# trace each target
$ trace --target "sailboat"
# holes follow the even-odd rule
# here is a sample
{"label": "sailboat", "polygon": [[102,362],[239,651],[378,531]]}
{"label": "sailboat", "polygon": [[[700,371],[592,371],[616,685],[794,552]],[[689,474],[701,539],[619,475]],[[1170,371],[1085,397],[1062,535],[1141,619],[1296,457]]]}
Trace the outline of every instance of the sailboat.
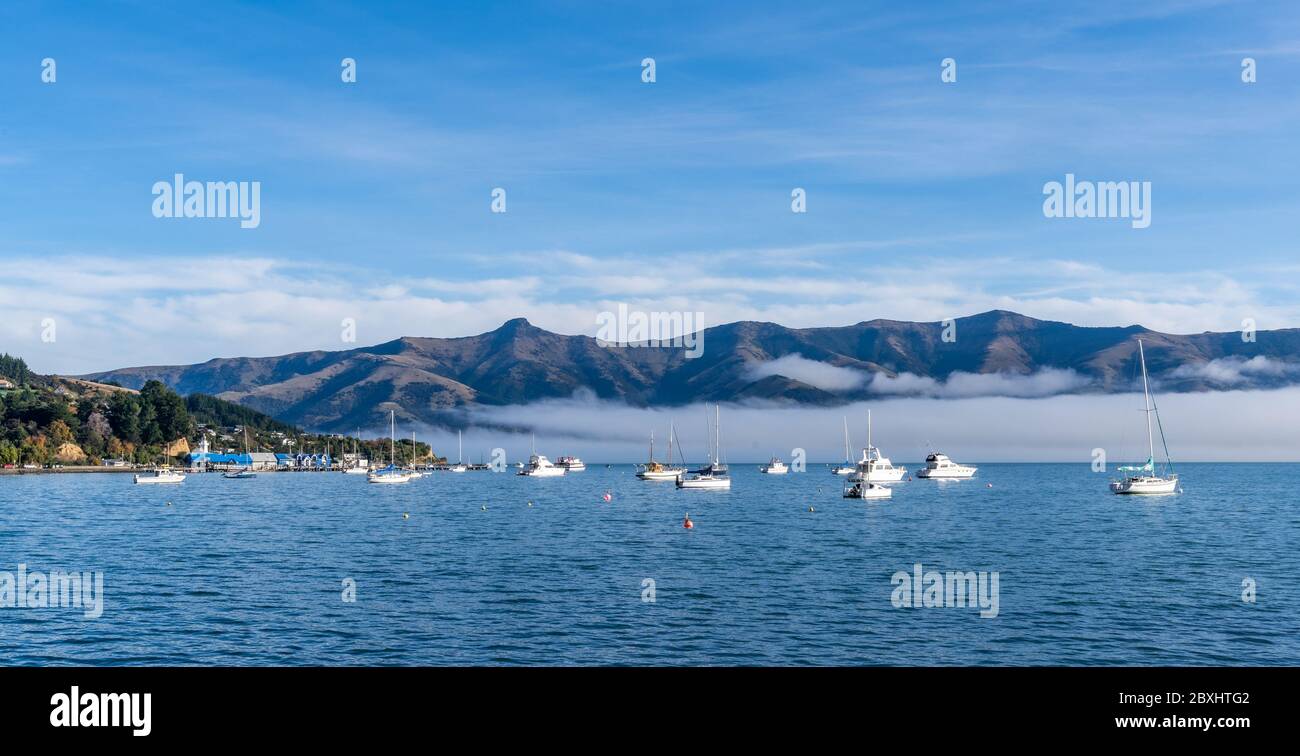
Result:
{"label": "sailboat", "polygon": [[720,405],[715,405],[714,437],[712,447],[710,464],[694,473],[677,477],[676,482],[677,488],[690,489],[730,489],[731,482],[727,466],[720,461]]}
{"label": "sailboat", "polygon": [[849,435],[847,424],[847,417],[845,416],[843,420],[844,424],[844,464],[832,468],[832,473],[836,475],[852,475],[856,470],[851,456]]}
{"label": "sailboat", "polygon": [[674,480],[685,472],[684,466],[673,466],[672,461],[673,444],[675,433],[675,428],[670,420],[670,431],[668,444],[667,463],[657,462],[654,457],[654,435],[653,430],[650,435],[649,461],[643,465],[636,475],[638,479],[654,481]]}
{"label": "sailboat", "polygon": [[396,466],[395,457],[395,412],[390,409],[390,463],[387,467],[368,473],[368,482],[380,484],[402,484],[407,483],[411,480],[411,476]]}
{"label": "sailboat", "polygon": [[893,466],[891,461],[883,456],[877,448],[872,445],[872,412],[868,409],[868,445],[863,451],[862,457],[857,464],[855,472],[851,478],[852,482],[883,483],[897,482],[902,479],[906,472],[905,468]]}
{"label": "sailboat", "polygon": [[[1142,340],[1138,339],[1140,361],[1143,379],[1144,397],[1144,409],[1147,427],[1149,456],[1145,464],[1138,466],[1121,466],[1117,469],[1125,476],[1121,480],[1111,481],[1110,490],[1116,494],[1172,494],[1180,491],[1178,474],[1172,471],[1172,461],[1169,457],[1167,445],[1154,401],[1151,397]],[[1165,466],[1167,475],[1156,475],[1154,463],[1154,436],[1152,422],[1153,414],[1160,430],[1166,461]]]}
{"label": "sailboat", "polygon": [[[344,474],[364,475],[369,473],[368,464],[359,455],[356,438],[354,444],[353,458],[351,464],[343,469]],[[359,428],[357,430],[357,439],[362,434]]]}
{"label": "sailboat", "polygon": [[417,464],[417,445],[415,432],[413,430],[412,435],[412,457],[410,466],[405,470],[412,479],[426,477],[428,473],[420,471]]}
{"label": "sailboat", "polygon": [[447,468],[449,472],[460,473],[466,472],[469,468],[462,461],[463,452],[462,439],[462,432],[458,429],[458,460],[456,464]]}
{"label": "sailboat", "polygon": [[244,443],[244,456],[249,459],[249,466],[232,470],[228,470],[223,474],[223,478],[230,479],[244,479],[255,478],[256,474],[252,469],[252,462],[249,450],[247,425],[243,427]]}

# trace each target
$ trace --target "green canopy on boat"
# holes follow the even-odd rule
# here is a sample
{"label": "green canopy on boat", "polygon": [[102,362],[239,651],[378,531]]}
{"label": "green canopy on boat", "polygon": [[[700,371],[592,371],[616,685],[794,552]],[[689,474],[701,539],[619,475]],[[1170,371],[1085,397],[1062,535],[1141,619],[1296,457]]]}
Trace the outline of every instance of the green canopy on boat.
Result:
{"label": "green canopy on boat", "polygon": [[1125,472],[1154,473],[1154,468],[1153,459],[1149,457],[1145,464],[1141,466],[1122,466],[1118,467],[1118,471]]}

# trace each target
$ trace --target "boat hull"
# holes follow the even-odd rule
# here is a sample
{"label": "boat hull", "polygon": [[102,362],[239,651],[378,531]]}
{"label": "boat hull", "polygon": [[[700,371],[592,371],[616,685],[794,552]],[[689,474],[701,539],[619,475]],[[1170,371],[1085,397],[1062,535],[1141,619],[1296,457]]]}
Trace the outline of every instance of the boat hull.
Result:
{"label": "boat hull", "polygon": [[535,469],[526,469],[516,473],[521,476],[534,477],[559,477],[565,475],[566,470],[563,468],[539,468]]}
{"label": "boat hull", "polygon": [[899,482],[906,474],[905,468],[893,468],[886,470],[873,470],[868,473],[860,470],[855,472],[849,479],[854,482],[885,483]]}
{"label": "boat hull", "polygon": [[383,484],[387,485],[402,484],[408,483],[411,479],[408,475],[402,474],[387,474],[383,475],[372,475],[368,477],[368,482],[374,484]]}
{"label": "boat hull", "polygon": [[685,472],[680,469],[667,469],[669,470],[653,471],[642,470],[636,474],[636,477],[643,480],[660,481],[669,481],[674,480]]}
{"label": "boat hull", "polygon": [[1176,493],[1178,488],[1178,478],[1141,477],[1112,482],[1110,486],[1112,493],[1126,495],[1164,495]]}
{"label": "boat hull", "polygon": [[691,478],[682,477],[677,479],[676,484],[677,488],[682,489],[730,489],[730,478],[701,477]]}
{"label": "boat hull", "polygon": [[179,484],[184,482],[186,476],[182,475],[158,476],[142,476],[138,474],[134,476],[134,484],[151,484],[155,485],[168,484]]}
{"label": "boat hull", "polygon": [[933,479],[967,479],[971,478],[975,475],[977,468],[969,467],[963,467],[955,469],[925,469],[919,470],[916,474],[918,478]]}
{"label": "boat hull", "polygon": [[845,490],[843,496],[844,498],[859,499],[887,499],[892,498],[892,489],[884,486],[869,484],[866,486],[854,486]]}

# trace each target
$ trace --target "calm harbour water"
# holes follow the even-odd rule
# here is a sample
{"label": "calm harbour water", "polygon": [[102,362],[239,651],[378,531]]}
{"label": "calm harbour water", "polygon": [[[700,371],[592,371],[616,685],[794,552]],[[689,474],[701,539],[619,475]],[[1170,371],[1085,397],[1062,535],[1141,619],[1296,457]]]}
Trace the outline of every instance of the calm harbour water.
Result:
{"label": "calm harbour water", "polygon": [[[105,582],[104,616],[91,621],[76,609],[0,608],[0,664],[169,665],[717,664],[722,665],[1001,665],[1300,664],[1300,500],[1292,486],[1300,465],[1190,464],[1181,466],[1186,493],[1174,497],[1132,498],[1109,495],[1105,476],[1073,464],[992,464],[970,482],[901,482],[892,499],[880,503],[841,499],[840,480],[820,466],[788,476],[762,476],[755,465],[734,465],[731,492],[692,491],[636,480],[631,465],[599,466],[558,479],[534,479],[484,472],[438,473],[405,486],[369,486],[363,477],[337,474],[264,474],[250,481],[194,474],[182,486],[135,486],[128,474],[0,476],[0,571],[103,570]],[[891,575],[921,562],[927,569],[999,572],[999,616],[985,619],[973,608],[894,608]],[[1241,600],[1245,577],[1257,583],[1255,604]],[[356,602],[342,600],[344,578],[356,580]],[[644,579],[654,579],[654,603],[642,600]],[[687,511],[697,527],[681,527]]]}

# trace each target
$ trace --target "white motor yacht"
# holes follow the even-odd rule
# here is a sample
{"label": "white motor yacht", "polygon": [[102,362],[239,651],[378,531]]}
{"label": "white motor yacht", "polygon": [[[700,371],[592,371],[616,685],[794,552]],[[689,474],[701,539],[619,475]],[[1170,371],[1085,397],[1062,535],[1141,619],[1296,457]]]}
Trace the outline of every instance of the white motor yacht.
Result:
{"label": "white motor yacht", "polygon": [[862,457],[858,462],[855,470],[850,479],[855,482],[880,483],[890,483],[900,481],[906,474],[906,468],[893,466],[889,458],[884,457],[872,443],[872,417],[869,409],[868,414],[868,445],[863,450]]}
{"label": "white motor yacht", "polygon": [[976,467],[958,464],[954,462],[946,455],[934,451],[926,457],[926,467],[917,471],[917,477],[929,479],[964,479],[973,477],[977,471]]}

